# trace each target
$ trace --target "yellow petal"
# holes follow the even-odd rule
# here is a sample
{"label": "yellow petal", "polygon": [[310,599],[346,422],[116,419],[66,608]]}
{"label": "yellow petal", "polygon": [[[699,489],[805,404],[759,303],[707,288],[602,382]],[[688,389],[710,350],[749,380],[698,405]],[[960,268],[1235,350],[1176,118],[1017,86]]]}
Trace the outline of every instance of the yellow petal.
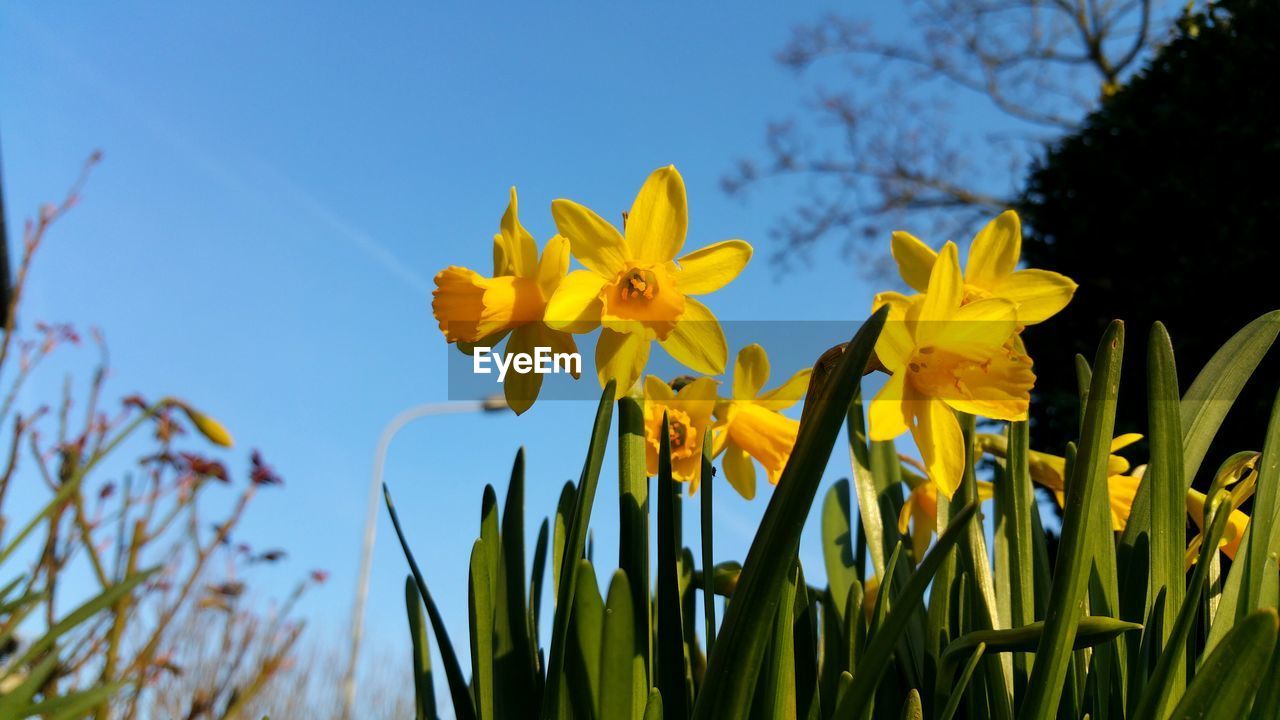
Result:
{"label": "yellow petal", "polygon": [[[1220,544],[1220,548],[1230,559],[1234,559],[1249,523],[1250,517],[1245,513],[1237,509],[1233,509],[1227,521],[1227,526]],[[1202,538],[1205,520],[1204,516],[1206,500],[1205,495],[1193,489],[1188,489],[1186,493],[1186,505],[1188,513],[1201,531],[1201,535],[1195,539],[1203,543]]]}
{"label": "yellow petal", "polygon": [[984,481],[977,481],[977,493],[979,501],[984,501],[992,499],[994,496],[994,486],[992,483]]}
{"label": "yellow petal", "polygon": [[805,368],[795,373],[786,382],[774,389],[759,395],[755,400],[756,404],[774,411],[787,409],[804,398],[807,393],[812,373],[812,368]]}
{"label": "yellow petal", "polygon": [[796,440],[799,425],[798,421],[752,403],[743,403],[728,429],[731,444],[738,446],[760,463],[765,470],[771,483],[777,483],[786,464]]}
{"label": "yellow petal", "polygon": [[1070,278],[1055,272],[1036,269],[1018,270],[999,281],[991,291],[996,295],[1017,303],[1019,324],[1026,326],[1042,322],[1065,308],[1072,298],[1077,286]]}
{"label": "yellow petal", "polygon": [[1027,419],[1029,395],[1035,381],[1030,359],[1024,356],[1012,355],[996,350],[979,364],[967,366],[956,373],[956,382],[953,390],[940,398],[948,405],[956,410],[993,419],[1015,421]]}
{"label": "yellow petal", "polygon": [[1119,450],[1129,446],[1141,440],[1144,436],[1139,433],[1127,433],[1115,437],[1110,446],[1110,451],[1114,453]]}
{"label": "yellow petal", "polygon": [[948,242],[944,246],[932,270],[928,287],[921,305],[919,318],[922,328],[915,333],[919,344],[925,344],[921,330],[938,327],[938,323],[949,320],[961,304],[963,297],[963,279],[960,273],[957,248],[954,243]]}
{"label": "yellow petal", "polygon": [[908,317],[913,300],[895,292],[883,292],[876,295],[873,301],[873,312],[886,305],[889,307],[889,313],[876,344],[876,354],[882,364],[891,371],[896,372],[906,366],[915,350],[915,343]]}
{"label": "yellow petal", "polygon": [[537,272],[537,282],[544,296],[550,298],[568,271],[570,254],[569,241],[562,236],[556,235],[549,240],[543,251]]}
{"label": "yellow petal", "polygon": [[601,331],[596,348],[596,365],[598,377],[602,387],[606,386],[609,380],[616,380],[616,398],[626,395],[639,378],[648,358],[650,341],[642,336],[634,333],[616,333],[605,328]]}
{"label": "yellow petal", "polygon": [[906,386],[904,372],[893,374],[872,400],[869,411],[869,438],[876,441],[886,441],[894,439],[908,430],[910,426],[911,413],[905,397]]}
{"label": "yellow petal", "polygon": [[719,323],[707,307],[693,298],[685,298],[685,310],[668,337],[660,341],[664,349],[675,359],[694,371],[709,375],[723,374],[727,360],[727,345]]}
{"label": "yellow petal", "polygon": [[904,501],[899,514],[897,527],[899,534],[907,535],[910,525],[911,515],[915,507],[917,500],[917,489],[912,490]]}
{"label": "yellow petal", "polygon": [[918,292],[925,292],[928,288],[930,275],[938,254],[913,235],[902,231],[897,231],[892,234],[891,245],[891,253],[896,262],[901,276],[906,284]]}
{"label": "yellow petal", "polygon": [[735,365],[733,373],[733,386],[732,390],[734,399],[747,400],[754,399],[768,380],[770,367],[767,355],[763,347],[758,344],[751,344],[742,348],[736,356]]}
{"label": "yellow petal", "polygon": [[679,291],[687,295],[700,295],[710,293],[720,289],[737,277],[751,259],[753,250],[749,244],[741,240],[729,240],[713,244],[682,257],[677,261],[681,270],[675,275]]}
{"label": "yellow petal", "polygon": [[684,385],[676,394],[673,404],[685,410],[690,416],[695,426],[701,430],[705,430],[709,425],[717,399],[717,381],[705,377],[696,379]]}
{"label": "yellow petal", "polygon": [[600,323],[603,307],[600,296],[606,280],[590,270],[578,270],[570,273],[561,280],[547,305],[544,316],[544,321],[549,327],[568,332],[583,333],[591,331]]}
{"label": "yellow petal", "polygon": [[[537,345],[550,348],[553,354],[579,354],[576,342],[571,334],[553,329],[544,324],[534,323],[538,331]],[[570,367],[570,373],[575,379],[579,379],[581,375],[581,363],[577,363],[578,367]]]}
{"label": "yellow petal", "polygon": [[676,398],[676,394],[670,385],[657,376],[651,375],[646,375],[644,379],[644,396],[646,401],[668,403]]}
{"label": "yellow petal", "polygon": [[927,344],[967,354],[961,349],[984,348],[988,353],[991,349],[1000,348],[1013,336],[1017,329],[1015,305],[1007,300],[996,298],[988,298],[969,303],[959,308],[949,320],[936,324],[923,335],[928,338]]}
{"label": "yellow petal", "polygon": [[449,342],[474,342],[483,337],[541,318],[544,306],[541,293],[533,280],[512,276],[484,278],[472,270],[455,266],[447,268],[436,275],[434,281],[437,287],[433,292],[432,309],[441,330]]}
{"label": "yellow petal", "polygon": [[480,347],[491,348],[495,347],[510,334],[511,329],[504,329],[483,337],[475,341],[464,341],[460,340],[455,344],[459,351],[466,355],[470,356],[474,354],[475,348]]}
{"label": "yellow petal", "polygon": [[503,275],[515,275],[514,270],[511,263],[507,249],[507,239],[500,233],[493,236],[493,271],[492,276],[497,277]]}
{"label": "yellow petal", "polygon": [[1019,218],[1014,211],[1005,211],[989,222],[975,237],[971,245],[964,279],[969,283],[991,291],[1005,278],[1014,272],[1020,258],[1021,231]]}
{"label": "yellow petal", "polygon": [[930,480],[937,485],[940,493],[949,499],[953,497],[963,474],[965,451],[960,425],[953,412],[945,403],[934,399],[915,403],[915,423],[910,429],[924,462]]}
{"label": "yellow petal", "polygon": [[[531,407],[539,394],[542,382],[542,375],[531,370],[527,373],[519,373],[513,364],[508,370],[503,383],[503,392],[508,405],[518,416]],[[517,328],[512,334],[506,345],[505,351],[507,355],[522,353],[532,354],[539,341],[538,323],[532,323]]]}
{"label": "yellow petal", "polygon": [[735,490],[745,499],[752,500],[756,494],[756,474],[753,462],[750,457],[745,454],[743,450],[735,445],[729,444],[726,450],[722,464],[726,479]]}
{"label": "yellow petal", "polygon": [[1124,530],[1132,507],[1133,501],[1141,481],[1141,477],[1134,477],[1127,475],[1111,475],[1108,479],[1108,491],[1113,530],[1119,532]]}
{"label": "yellow petal", "polygon": [[626,221],[625,233],[632,259],[651,262],[666,262],[675,258],[684,244],[688,223],[688,213],[685,189],[681,176],[673,165],[655,170],[645,182],[632,205]]}
{"label": "yellow petal", "polygon": [[505,241],[506,259],[514,275],[531,278],[537,275],[538,260],[536,244],[532,236],[520,223],[518,217],[518,207],[516,190],[514,186],[510,190],[509,204],[500,222],[501,234]]}
{"label": "yellow petal", "polygon": [[560,234],[568,238],[573,256],[589,269],[610,280],[617,276],[625,267],[629,252],[624,239],[617,229],[588,208],[567,199],[558,199],[552,202],[552,214]]}

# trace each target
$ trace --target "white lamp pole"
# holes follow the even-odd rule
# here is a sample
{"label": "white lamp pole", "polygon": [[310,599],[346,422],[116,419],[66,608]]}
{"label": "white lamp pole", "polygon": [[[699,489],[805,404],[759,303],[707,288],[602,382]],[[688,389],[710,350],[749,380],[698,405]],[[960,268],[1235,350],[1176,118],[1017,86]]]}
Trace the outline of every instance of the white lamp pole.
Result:
{"label": "white lamp pole", "polygon": [[363,617],[368,593],[380,502],[380,492],[386,454],[392,440],[399,431],[412,422],[424,417],[474,412],[490,412],[503,410],[508,407],[501,394],[482,400],[423,404],[409,408],[392,419],[383,430],[375,452],[369,490],[359,572],[352,614],[350,659],[343,683],[343,719],[352,720],[355,701],[358,656],[363,634]]}

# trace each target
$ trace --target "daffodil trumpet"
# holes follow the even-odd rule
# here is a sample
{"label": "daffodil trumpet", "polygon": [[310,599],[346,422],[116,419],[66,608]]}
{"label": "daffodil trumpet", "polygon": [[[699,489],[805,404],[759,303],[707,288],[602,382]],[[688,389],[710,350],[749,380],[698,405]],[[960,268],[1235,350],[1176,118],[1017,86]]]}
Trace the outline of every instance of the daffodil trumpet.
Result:
{"label": "daffodil trumpet", "polygon": [[812,368],[799,370],[775,389],[763,391],[769,378],[770,366],[766,351],[758,343],[742,347],[736,358],[731,384],[731,397],[718,400],[715,409],[713,453],[724,458],[722,462],[726,479],[743,498],[752,499],[756,493],[756,462],[764,468],[769,482],[776,485],[789,458],[798,433],[799,422],[780,413],[801,400],[807,391]]}
{"label": "daffodil trumpet", "polygon": [[[519,221],[517,195],[514,186],[510,192],[510,200],[500,222],[500,231],[493,238],[493,274],[488,278],[469,268],[450,266],[436,275],[431,309],[447,341],[470,355],[478,346],[491,350],[506,338],[506,356],[534,355],[541,348],[555,356],[577,355],[577,347],[570,333],[551,328],[544,320],[548,303],[569,270],[569,241],[558,235],[549,240],[539,259],[535,240]],[[539,395],[543,375],[531,367],[517,369],[503,380],[503,392],[508,405],[518,414],[528,410]],[[576,378],[580,376],[580,360],[570,373]]]}

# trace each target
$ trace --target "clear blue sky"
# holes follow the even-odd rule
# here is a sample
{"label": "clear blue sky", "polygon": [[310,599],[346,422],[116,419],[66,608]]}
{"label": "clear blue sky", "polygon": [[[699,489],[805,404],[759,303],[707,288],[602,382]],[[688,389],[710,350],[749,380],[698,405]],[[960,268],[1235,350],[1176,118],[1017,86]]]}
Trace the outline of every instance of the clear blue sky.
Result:
{"label": "clear blue sky", "polygon": [[[276,595],[314,566],[331,571],[331,581],[301,606],[318,634],[346,631],[373,446],[384,423],[408,405],[445,399],[445,345],[429,313],[430,277],[448,263],[488,268],[491,242],[512,183],[520,189],[522,219],[541,242],[553,232],[548,203],[565,195],[616,218],[651,169],[674,162],[686,179],[691,209],[690,248],[735,236],[755,243],[758,257],[736,283],[707,302],[722,318],[855,320],[865,316],[874,287],[832,247],[817,251],[812,267],[775,279],[766,228],[791,203],[796,187],[765,188],[746,202],[724,196],[717,183],[736,158],[760,150],[765,123],[794,111],[810,87],[773,62],[792,25],[818,18],[827,8],[789,3],[575,3],[499,8],[491,4],[396,4],[369,11],[344,3],[86,4],[6,2],[0,13],[0,116],[11,231],[43,200],[59,198],[91,149],[106,152],[77,209],[58,227],[38,262],[24,319],[67,320],[104,329],[113,355],[111,394],[182,395],[225,422],[239,441],[233,466],[242,473],[250,447],[259,447],[287,480],[287,488],[262,493],[241,535],[259,548],[285,547],[291,555],[265,582]],[[386,474],[454,639],[466,637],[466,564],[485,481],[503,490],[516,447],[529,447],[528,543],[567,478],[577,478],[593,407],[586,402],[541,403],[524,417],[466,417],[422,422],[399,435]],[[405,643],[401,582],[407,569],[385,519],[381,525],[368,623],[375,644]],[[770,494],[747,504],[718,486],[717,559],[741,558]],[[616,553],[616,498],[611,456],[594,514],[597,563],[611,569]],[[811,578],[821,579],[820,549],[811,523],[801,554]],[[848,474],[847,455],[838,445],[827,482]],[[29,402],[60,387],[60,374],[34,384]],[[860,9],[890,33],[901,17],[879,17],[868,3]]]}

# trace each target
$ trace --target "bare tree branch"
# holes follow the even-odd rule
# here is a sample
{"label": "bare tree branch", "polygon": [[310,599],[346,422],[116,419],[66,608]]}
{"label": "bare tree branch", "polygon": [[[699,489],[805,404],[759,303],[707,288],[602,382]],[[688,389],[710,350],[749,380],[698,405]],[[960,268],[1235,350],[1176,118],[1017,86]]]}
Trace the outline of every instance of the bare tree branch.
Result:
{"label": "bare tree branch", "polygon": [[[887,221],[939,227],[942,210],[974,218],[1011,205],[1027,163],[1045,142],[1077,128],[1081,120],[1130,75],[1175,18],[1171,11],[1158,11],[1149,0],[912,0],[908,5],[913,27],[908,36],[887,39],[866,22],[831,14],[812,24],[795,28],[777,60],[800,75],[818,75],[827,86],[832,75],[848,89],[842,92],[816,90],[804,126],[793,119],[768,125],[764,160],[743,159],[721,181],[726,193],[743,195],[766,179],[804,183],[803,197],[771,233],[783,242],[778,259],[814,247],[825,237],[844,233],[846,249]],[[991,128],[982,138],[971,138],[973,123]],[[968,122],[958,124],[952,106],[958,106]]]}

